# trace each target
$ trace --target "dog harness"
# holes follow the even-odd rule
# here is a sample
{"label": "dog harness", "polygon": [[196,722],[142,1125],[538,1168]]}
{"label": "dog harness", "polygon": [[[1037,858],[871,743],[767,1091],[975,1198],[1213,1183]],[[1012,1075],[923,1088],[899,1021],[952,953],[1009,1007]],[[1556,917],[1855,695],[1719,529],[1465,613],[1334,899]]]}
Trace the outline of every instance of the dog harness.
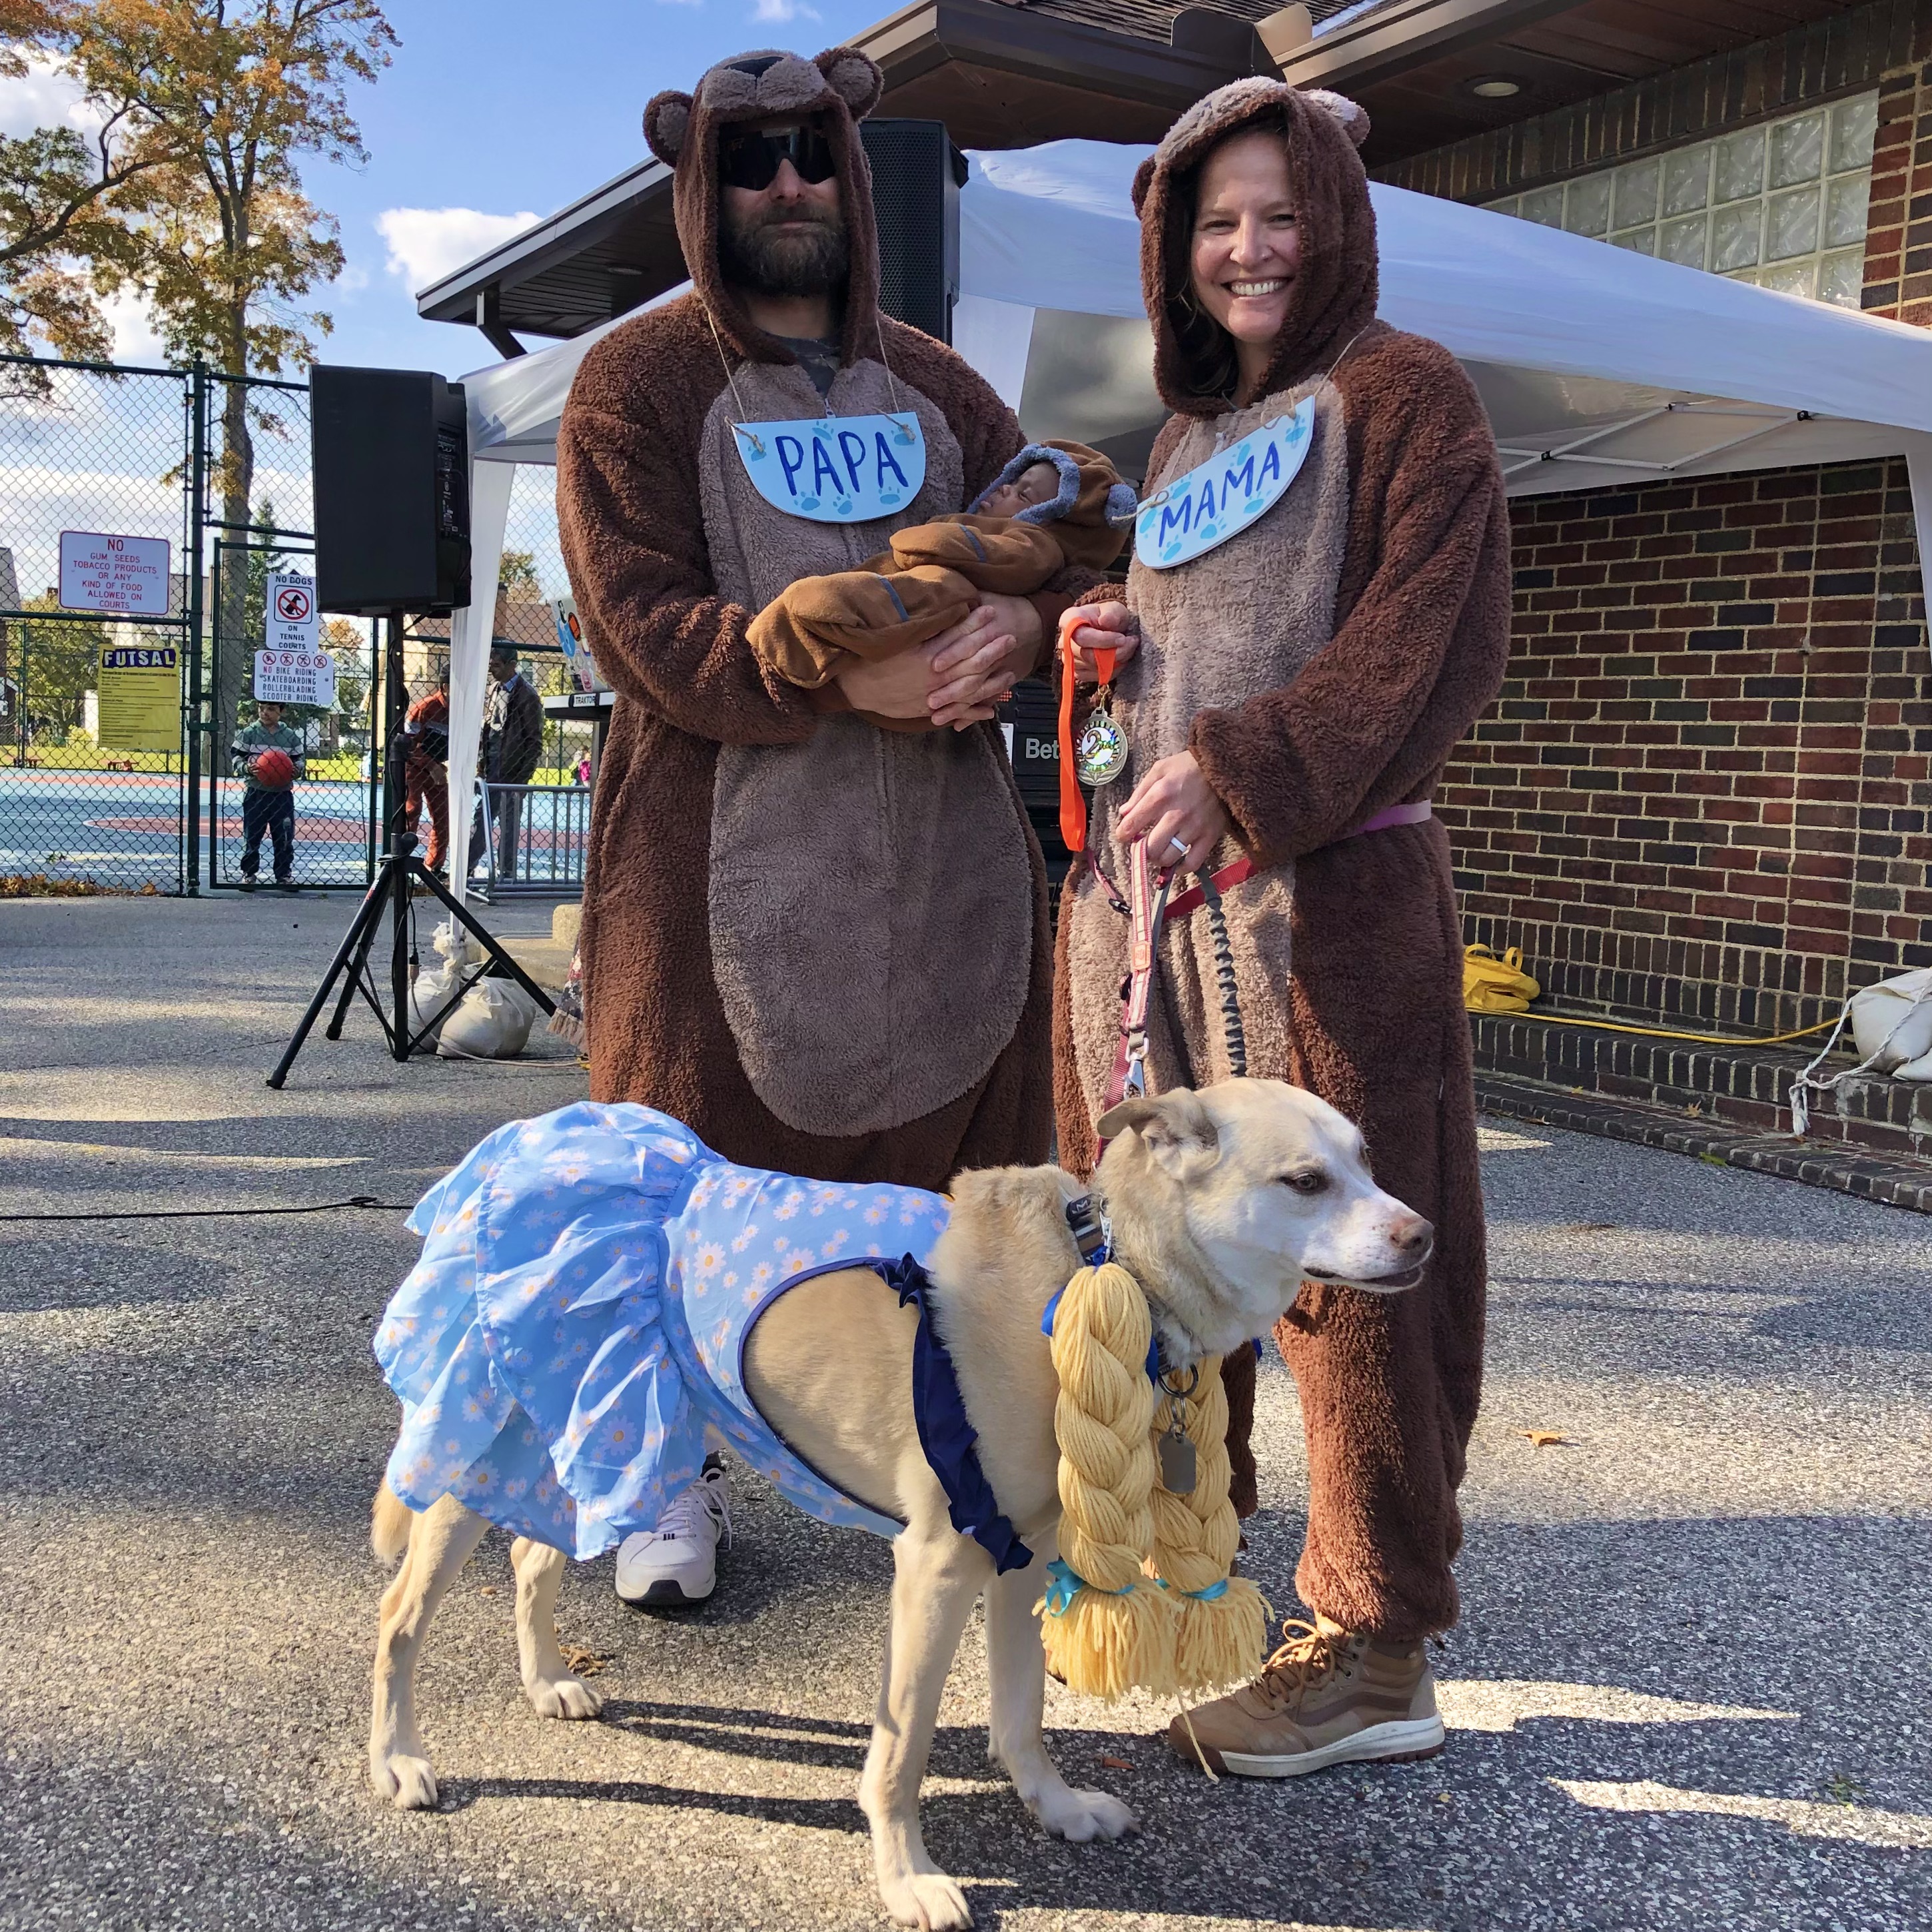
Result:
{"label": "dog harness", "polygon": [[837,1489],[782,1440],[756,1409],[743,1378],[750,1331],[780,1296],[814,1275],[863,1266],[919,1308],[912,1394],[922,1445],[947,1496],[954,1526],[982,1543],[1004,1570],[1032,1560],[995,1502],[980,1466],[950,1354],[933,1324],[926,1264],[951,1211],[944,1197],[909,1187],[812,1181],[724,1162],[671,1117],[636,1106],[581,1103],[492,1133],[420,1202],[407,1223],[426,1244],[378,1327],[375,1353],[405,1412],[387,1479],[396,1495],[418,1510],[448,1492],[502,1526],[588,1558],[634,1530],[650,1529],[702,1466],[708,1429],[722,1436],[796,1505],[826,1522],[893,1536],[904,1526]]}

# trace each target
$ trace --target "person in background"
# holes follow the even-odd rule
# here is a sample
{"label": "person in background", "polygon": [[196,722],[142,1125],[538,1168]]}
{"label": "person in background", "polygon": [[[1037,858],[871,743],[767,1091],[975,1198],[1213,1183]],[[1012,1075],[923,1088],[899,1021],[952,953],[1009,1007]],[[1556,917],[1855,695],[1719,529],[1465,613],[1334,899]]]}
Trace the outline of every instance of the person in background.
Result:
{"label": "person in background", "polygon": [[[544,722],[541,698],[521,673],[515,646],[499,642],[492,650],[488,664],[493,682],[488,697],[480,766],[490,787],[518,788],[530,783],[541,758]],[[505,880],[515,877],[522,798],[520,790],[507,790],[490,794],[496,836],[496,876]],[[484,849],[480,814],[472,837],[470,862],[472,868]]]}
{"label": "person in background", "polygon": [[282,706],[266,700],[258,705],[258,722],[239,730],[230,746],[232,775],[245,781],[243,802],[244,848],[240,862],[242,890],[252,891],[256,882],[262,840],[266,830],[272,839],[274,884],[280,888],[292,890],[295,814],[292,784],[268,782],[274,770],[257,770],[263,752],[273,749],[286,754],[296,779],[304,776],[304,754],[301,734],[294,727],[282,724]]}
{"label": "person in background", "polygon": [[424,806],[427,801],[432,826],[424,862],[431,872],[440,873],[446,866],[448,846],[448,673],[446,664],[440,671],[435,689],[410,704],[404,724],[405,824],[411,835],[417,833]]}

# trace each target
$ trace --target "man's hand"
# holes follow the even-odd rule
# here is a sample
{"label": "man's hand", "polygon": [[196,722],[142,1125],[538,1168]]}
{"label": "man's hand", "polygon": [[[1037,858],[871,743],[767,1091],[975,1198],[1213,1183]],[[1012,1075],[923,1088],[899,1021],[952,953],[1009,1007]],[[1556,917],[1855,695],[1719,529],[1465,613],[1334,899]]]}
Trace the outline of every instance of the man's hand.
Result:
{"label": "man's hand", "polygon": [[924,719],[928,714],[928,693],[931,680],[930,657],[934,646],[931,644],[878,662],[854,662],[836,674],[835,680],[853,709],[893,718]]}
{"label": "man's hand", "polygon": [[976,610],[926,647],[932,654],[928,708],[934,724],[960,729],[994,716],[997,704],[1009,696],[1016,679],[1028,674],[1037,662],[1043,632],[1039,612],[1028,599],[986,592]]}
{"label": "man's hand", "polygon": [[1225,806],[1209,785],[1192,753],[1184,752],[1158,761],[1136,788],[1115,824],[1114,835],[1122,845],[1145,836],[1150,861],[1158,868],[1195,870],[1207,863],[1217,842],[1233,830],[1233,822]]}
{"label": "man's hand", "polygon": [[1094,656],[1096,649],[1113,649],[1116,671],[1130,661],[1138,650],[1139,638],[1136,621],[1125,603],[1108,602],[1075,608],[1062,619],[1062,638],[1070,630],[1074,654],[1074,676],[1076,684],[1084,686],[1097,683],[1100,676]]}

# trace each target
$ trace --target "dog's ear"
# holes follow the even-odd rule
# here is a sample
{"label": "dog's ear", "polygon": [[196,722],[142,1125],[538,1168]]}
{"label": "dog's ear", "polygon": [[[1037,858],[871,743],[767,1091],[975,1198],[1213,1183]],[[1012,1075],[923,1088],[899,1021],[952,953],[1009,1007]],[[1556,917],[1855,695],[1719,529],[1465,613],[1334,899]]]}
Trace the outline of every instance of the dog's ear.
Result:
{"label": "dog's ear", "polygon": [[1136,1132],[1156,1162],[1175,1179],[1188,1179],[1212,1166],[1220,1156],[1219,1132],[1214,1118],[1199,1096],[1189,1089],[1178,1089],[1161,1096],[1126,1100],[1108,1112],[1099,1123],[1100,1136],[1110,1139],[1130,1131]]}

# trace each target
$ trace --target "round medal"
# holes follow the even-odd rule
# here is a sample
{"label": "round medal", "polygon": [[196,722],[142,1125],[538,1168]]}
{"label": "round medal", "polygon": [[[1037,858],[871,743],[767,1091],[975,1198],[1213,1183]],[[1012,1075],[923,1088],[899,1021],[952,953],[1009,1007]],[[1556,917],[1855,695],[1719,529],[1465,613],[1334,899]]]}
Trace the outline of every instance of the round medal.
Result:
{"label": "round medal", "polygon": [[1096,710],[1089,718],[1077,742],[1074,763],[1076,775],[1082,784],[1094,788],[1108,784],[1121,774],[1128,761],[1128,746],[1125,733],[1107,712]]}

